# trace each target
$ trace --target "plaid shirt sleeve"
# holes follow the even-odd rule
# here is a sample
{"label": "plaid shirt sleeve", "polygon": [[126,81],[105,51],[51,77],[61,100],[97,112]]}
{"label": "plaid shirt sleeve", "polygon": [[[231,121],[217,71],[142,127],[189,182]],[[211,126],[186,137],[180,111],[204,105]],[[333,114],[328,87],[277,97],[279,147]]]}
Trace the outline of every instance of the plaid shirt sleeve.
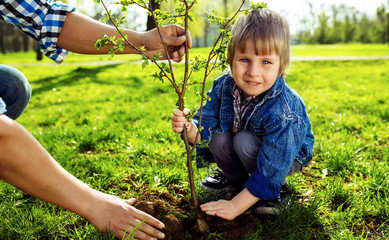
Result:
{"label": "plaid shirt sleeve", "polygon": [[7,112],[6,108],[6,104],[5,103],[0,96],[0,115],[6,113]]}
{"label": "plaid shirt sleeve", "polygon": [[75,8],[66,5],[60,2],[55,2],[51,0],[0,0],[0,19],[17,26],[25,33],[30,36],[39,41],[41,51],[48,57],[58,63],[62,63],[67,55],[68,51],[57,46],[58,37],[64,23],[67,13],[75,10]]}

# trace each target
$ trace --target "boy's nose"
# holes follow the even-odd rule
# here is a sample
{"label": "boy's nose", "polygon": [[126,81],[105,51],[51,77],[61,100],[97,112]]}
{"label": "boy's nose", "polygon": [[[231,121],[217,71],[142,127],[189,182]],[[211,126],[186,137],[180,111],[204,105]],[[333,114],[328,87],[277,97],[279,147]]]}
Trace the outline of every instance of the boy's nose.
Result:
{"label": "boy's nose", "polygon": [[252,77],[258,77],[260,74],[260,67],[256,64],[251,64],[249,69],[248,70],[248,75]]}

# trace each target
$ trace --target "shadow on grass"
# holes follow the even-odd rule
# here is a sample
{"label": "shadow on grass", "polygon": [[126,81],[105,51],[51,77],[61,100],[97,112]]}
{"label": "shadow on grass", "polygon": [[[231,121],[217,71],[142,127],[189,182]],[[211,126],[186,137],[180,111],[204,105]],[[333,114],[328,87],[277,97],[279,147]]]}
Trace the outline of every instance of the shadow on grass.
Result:
{"label": "shadow on grass", "polygon": [[103,85],[119,85],[127,87],[132,87],[141,85],[143,81],[136,76],[129,76],[124,82],[122,78],[118,79],[118,78],[107,79],[105,76],[103,79],[98,76],[98,74],[115,68],[121,64],[114,64],[110,65],[90,67],[79,67],[71,70],[63,74],[44,78],[33,82],[40,87],[33,87],[33,95],[35,96],[48,91],[52,91],[53,88],[59,88],[64,86],[68,86],[77,84],[81,84],[86,81]]}
{"label": "shadow on grass", "polygon": [[260,223],[259,230],[250,237],[246,237],[245,239],[253,239],[254,235],[258,239],[326,239],[330,239],[330,237],[319,217],[318,218],[320,204],[314,202],[310,204],[293,203],[287,208],[282,210],[277,216],[265,215],[259,215]]}
{"label": "shadow on grass", "polygon": [[[258,220],[258,226],[257,230],[252,230],[242,239],[247,240],[270,239],[277,239],[281,240],[288,239],[304,239],[308,240],[315,239],[331,239],[331,237],[326,229],[319,216],[322,203],[320,200],[312,199],[307,202],[300,202],[302,199],[297,196],[291,196],[294,200],[285,208],[280,208],[278,215],[265,215],[256,213],[256,205],[250,208],[249,215],[254,215]],[[224,193],[208,193],[200,191],[198,195],[200,204],[211,201],[216,201],[219,199],[229,199],[237,193],[232,193],[232,196],[226,197]]]}

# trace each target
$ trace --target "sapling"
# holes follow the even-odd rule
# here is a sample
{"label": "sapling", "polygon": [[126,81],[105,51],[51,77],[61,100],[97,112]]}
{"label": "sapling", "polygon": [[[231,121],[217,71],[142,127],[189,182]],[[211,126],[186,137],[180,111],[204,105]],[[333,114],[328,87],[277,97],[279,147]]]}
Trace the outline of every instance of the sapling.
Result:
{"label": "sapling", "polygon": [[[202,107],[206,99],[205,90],[205,83],[211,73],[215,69],[220,69],[225,70],[228,64],[228,60],[225,54],[228,43],[231,38],[230,28],[231,24],[239,13],[247,11],[242,9],[246,0],[242,0],[240,5],[234,14],[230,17],[223,18],[216,15],[214,11],[208,15],[208,19],[211,24],[216,23],[219,27],[218,36],[209,53],[207,59],[197,56],[193,59],[189,61],[189,55],[188,42],[186,42],[185,65],[183,76],[180,80],[176,77],[168,51],[160,30],[161,25],[167,23],[181,24],[185,29],[185,35],[188,36],[189,23],[192,19],[191,10],[197,1],[195,0],[175,0],[175,12],[170,12],[166,10],[153,9],[147,0],[121,0],[116,3],[121,5],[121,9],[123,16],[119,19],[113,17],[103,0],[94,0],[101,3],[106,10],[105,21],[111,21],[111,22],[121,37],[116,39],[114,36],[104,36],[94,44],[96,48],[109,46],[111,55],[118,51],[122,51],[124,48],[129,46],[135,49],[142,55],[144,69],[151,62],[157,66],[158,70],[152,76],[156,79],[163,81],[168,80],[173,87],[177,95],[177,106],[181,111],[186,107],[185,98],[186,91],[190,85],[201,84],[199,118],[198,129],[201,129],[202,113]],[[162,57],[161,53],[151,56],[147,55],[145,47],[138,47],[129,41],[123,31],[121,26],[125,21],[127,9],[131,5],[135,5],[146,10],[156,23],[158,32],[167,54],[167,61],[157,61]],[[208,225],[204,222],[197,198],[193,175],[192,159],[195,147],[190,144],[188,139],[186,126],[182,134],[186,151],[188,174],[193,208],[197,219],[197,226],[200,232],[204,232],[208,231]],[[205,71],[201,81],[195,81],[190,78],[192,73],[201,70]],[[265,3],[252,4],[252,2],[250,8],[257,8],[266,7]],[[156,0],[158,4],[168,0]],[[199,130],[196,136],[195,142],[197,142],[199,135]]]}

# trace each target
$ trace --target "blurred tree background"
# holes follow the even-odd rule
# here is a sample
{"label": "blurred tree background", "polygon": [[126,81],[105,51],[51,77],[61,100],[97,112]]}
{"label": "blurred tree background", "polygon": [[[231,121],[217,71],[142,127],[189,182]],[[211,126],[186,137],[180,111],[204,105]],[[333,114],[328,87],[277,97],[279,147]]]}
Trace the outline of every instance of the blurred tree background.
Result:
{"label": "blurred tree background", "polygon": [[[309,14],[304,15],[299,21],[298,27],[296,31],[292,33],[292,44],[324,44],[347,43],[355,42],[362,43],[389,43],[389,1],[376,7],[376,14],[368,14],[362,10],[342,3],[334,4],[330,6],[329,10],[324,8],[319,12],[314,10],[315,1],[305,0],[310,9]],[[207,47],[212,43],[216,34],[217,26],[210,26],[206,18],[208,12],[214,11],[218,16],[229,16],[237,7],[241,2],[237,0],[198,0],[198,3],[192,13],[195,24],[192,24],[190,30],[192,35],[194,47]],[[20,32],[17,28],[0,20],[0,51],[3,55],[9,52],[26,51],[33,50],[39,52],[39,48],[36,42]],[[127,27],[136,30],[142,31],[153,28],[154,26],[145,12],[141,12],[138,8],[129,9],[127,23]],[[79,11],[97,20],[99,20],[103,15],[104,10],[101,5],[94,4],[91,0],[69,0],[64,2],[76,6]],[[152,0],[156,7],[169,10],[173,9],[174,0],[170,0],[166,3],[159,5]],[[118,17],[121,13],[119,8],[115,8],[114,4],[112,4],[112,13]],[[37,54],[38,58],[42,55]],[[271,0],[265,2],[271,3]]]}
{"label": "blurred tree background", "polygon": [[361,43],[389,43],[389,0],[388,3],[377,6],[375,15],[369,16],[367,13],[348,5],[341,3],[337,5],[331,5],[329,11],[323,11],[316,13],[313,10],[313,2],[307,2],[311,10],[309,16],[302,19],[300,29],[292,36],[295,43],[327,44],[356,42]]}

